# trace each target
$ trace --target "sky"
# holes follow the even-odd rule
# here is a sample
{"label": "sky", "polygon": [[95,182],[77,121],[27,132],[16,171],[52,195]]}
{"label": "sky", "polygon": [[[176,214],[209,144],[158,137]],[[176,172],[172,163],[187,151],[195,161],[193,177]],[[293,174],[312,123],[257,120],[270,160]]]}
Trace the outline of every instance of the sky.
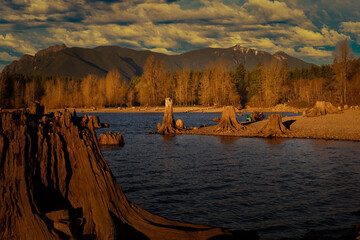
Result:
{"label": "sky", "polygon": [[227,48],[238,45],[274,53],[278,51],[283,51],[291,55],[316,64],[331,64],[333,57],[333,53],[339,41],[348,40],[357,58],[360,56],[360,0],[226,0],[222,1],[214,0],[203,0],[199,1],[187,0],[135,0],[131,1],[64,0],[0,0],[0,71],[5,66],[25,54],[33,55],[40,50],[56,44],[65,44],[69,47],[82,47],[91,48],[102,45],[114,45],[141,50],[145,49],[168,54],[177,54],[188,51],[207,47],[220,48]]}

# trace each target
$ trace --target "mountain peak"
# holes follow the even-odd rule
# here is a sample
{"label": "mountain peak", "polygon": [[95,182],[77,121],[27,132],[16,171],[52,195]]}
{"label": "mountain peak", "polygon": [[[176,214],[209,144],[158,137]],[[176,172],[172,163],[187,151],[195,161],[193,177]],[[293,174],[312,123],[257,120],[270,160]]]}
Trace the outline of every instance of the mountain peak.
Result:
{"label": "mountain peak", "polygon": [[58,52],[67,48],[68,47],[64,44],[60,44],[62,45],[57,45],[51,46],[45,49],[39,51],[34,55],[37,57],[41,57],[49,53],[54,53]]}

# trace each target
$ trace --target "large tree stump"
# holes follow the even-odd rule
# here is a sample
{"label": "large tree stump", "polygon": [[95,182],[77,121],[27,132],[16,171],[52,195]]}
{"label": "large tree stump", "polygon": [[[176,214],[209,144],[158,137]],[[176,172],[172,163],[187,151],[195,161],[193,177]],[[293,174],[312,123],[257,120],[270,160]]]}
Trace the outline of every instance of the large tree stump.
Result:
{"label": "large tree stump", "polygon": [[162,124],[159,128],[159,125],[158,128],[157,133],[164,135],[170,135],[177,134],[181,133],[180,129],[177,129],[173,115],[173,103],[172,99],[168,98],[166,98],[165,101],[165,111]]}
{"label": "large tree stump", "polygon": [[38,115],[24,111],[16,112],[1,112],[0,118],[0,239],[146,239],[226,239],[232,239],[232,234],[220,228],[184,223],[173,221],[151,214],[128,200],[115,180],[101,153],[96,137],[93,119],[85,115],[81,118],[67,112],[54,114]]}
{"label": "large tree stump", "polygon": [[222,116],[220,121],[218,125],[216,126],[215,131],[238,131],[244,129],[245,127],[243,126],[237,121],[235,113],[235,108],[232,106],[227,106],[223,108]]}
{"label": "large tree stump", "polygon": [[270,114],[268,121],[264,127],[258,132],[258,136],[269,138],[274,137],[282,137],[289,136],[291,132],[290,131],[290,130],[285,127],[282,123],[282,116],[279,114],[272,114],[271,116]]}
{"label": "large tree stump", "polygon": [[314,117],[323,115],[330,114],[338,112],[338,109],[335,107],[329,102],[321,101],[317,101],[315,105],[305,116],[310,117]]}

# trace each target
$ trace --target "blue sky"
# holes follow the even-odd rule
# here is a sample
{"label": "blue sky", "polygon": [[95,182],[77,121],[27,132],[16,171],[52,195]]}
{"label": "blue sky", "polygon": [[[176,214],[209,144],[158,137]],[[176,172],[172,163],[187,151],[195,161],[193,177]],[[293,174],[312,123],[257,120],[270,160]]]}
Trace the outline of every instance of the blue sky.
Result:
{"label": "blue sky", "polygon": [[220,1],[204,0],[200,1],[184,0],[142,0],[126,1],[66,0],[0,0],[0,70],[7,64],[25,54],[33,55],[38,51],[52,45],[65,43],[69,47],[93,47],[101,45],[115,45],[137,49],[145,49],[170,54],[175,54],[206,47],[214,47],[227,48],[237,44],[245,47],[249,47],[274,53],[278,51],[282,51],[304,60],[318,64],[327,64],[332,62],[332,54],[338,42],[345,39],[349,41],[356,57],[360,57],[360,0],[230,0]]}

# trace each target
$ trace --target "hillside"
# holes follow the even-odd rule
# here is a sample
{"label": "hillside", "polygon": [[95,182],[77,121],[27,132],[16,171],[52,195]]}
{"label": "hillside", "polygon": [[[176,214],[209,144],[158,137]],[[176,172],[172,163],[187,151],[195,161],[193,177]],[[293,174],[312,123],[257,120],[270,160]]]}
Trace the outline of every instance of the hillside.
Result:
{"label": "hillside", "polygon": [[116,68],[126,79],[130,79],[134,76],[138,76],[142,74],[142,69],[147,58],[152,55],[159,59],[163,60],[169,72],[180,70],[185,67],[190,70],[202,70],[208,66],[211,62],[215,62],[221,59],[227,60],[234,70],[241,62],[247,69],[251,70],[259,63],[264,63],[274,59],[278,61],[286,61],[290,69],[310,67],[312,64],[303,61],[297,58],[290,56],[283,52],[278,52],[273,55],[267,52],[257,50],[243,47],[237,45],[230,48],[207,48],[191,51],[178,55],[169,55],[148,51],[141,51],[115,46],[102,46],[91,49],[75,47],[68,48],[64,45],[56,45],[40,51],[33,56],[27,55],[22,56],[19,60],[13,62],[4,68],[2,72],[36,75],[59,75],[66,76],[83,77],[89,74],[93,74],[103,76],[109,71]]}

